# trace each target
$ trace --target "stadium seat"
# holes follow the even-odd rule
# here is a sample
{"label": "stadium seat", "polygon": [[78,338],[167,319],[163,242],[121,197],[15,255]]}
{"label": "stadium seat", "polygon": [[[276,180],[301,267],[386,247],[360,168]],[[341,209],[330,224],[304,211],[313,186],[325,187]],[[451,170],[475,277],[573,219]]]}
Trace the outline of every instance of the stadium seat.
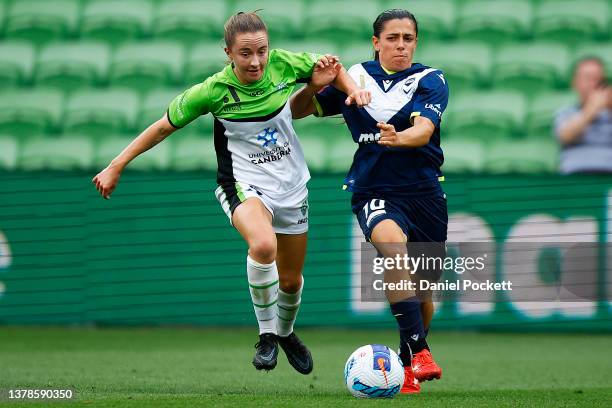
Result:
{"label": "stadium seat", "polygon": [[[585,43],[587,44],[582,44],[574,50],[573,56],[572,65],[579,61],[581,59],[585,57],[590,57],[594,56],[600,58],[604,63],[606,67],[607,76],[610,81],[612,78],[612,43]],[[570,72],[570,75],[574,74]]]}
{"label": "stadium seat", "polygon": [[[164,170],[168,169],[170,163],[171,145],[170,139],[167,139],[139,156],[128,165],[129,170],[149,171],[154,170]],[[97,145],[96,153],[93,162],[96,168],[104,168],[126,147],[131,143],[136,136],[124,136],[118,135],[100,139]]]}
{"label": "stadium seat", "polygon": [[138,116],[136,125],[137,131],[143,130],[163,116],[167,110],[170,103],[176,96],[181,94],[185,89],[179,88],[157,88],[146,94],[143,100]]}
{"label": "stadium seat", "polygon": [[306,8],[305,17],[303,24],[303,33],[305,38],[312,39],[321,39],[330,40],[340,44],[344,44],[350,41],[367,41],[371,38],[372,32],[372,22],[376,15],[380,12],[375,2],[360,2],[357,7],[353,1],[347,0],[338,0],[336,1],[317,1],[311,4]]}
{"label": "stadium seat", "polygon": [[331,141],[328,156],[327,170],[336,173],[347,173],[352,163],[354,155],[358,147],[358,146],[353,140],[350,135],[346,134],[335,138],[335,140]]}
{"label": "stadium seat", "polygon": [[459,42],[451,44],[435,42],[437,43],[429,43],[427,47],[423,50],[417,49],[417,57],[414,61],[442,70],[448,82],[451,92],[461,89],[462,90],[470,88],[483,87],[489,83],[491,73],[492,55],[490,47],[482,43],[474,42]]}
{"label": "stadium seat", "polygon": [[113,44],[117,44],[129,40],[142,37],[149,33],[153,16],[153,8],[151,0],[132,0],[128,1],[118,0],[93,0],[85,5],[82,15],[81,26],[81,37],[90,39],[101,40]]}
{"label": "stadium seat", "polygon": [[304,4],[300,1],[292,2],[290,6],[292,12],[287,12],[288,4],[286,0],[238,0],[233,10],[236,12],[241,11],[252,11],[262,9],[258,13],[263,19],[267,26],[272,44],[277,40],[300,37],[302,31],[302,19],[304,15]]}
{"label": "stadium seat", "polygon": [[223,69],[226,65],[228,58],[224,51],[224,44],[220,41],[210,41],[208,42],[203,42],[193,47],[186,59],[184,74],[184,81],[188,86],[202,82],[208,77]]}
{"label": "stadium seat", "polygon": [[271,48],[276,49],[282,49],[297,53],[308,52],[318,54],[327,54],[338,55],[338,49],[335,43],[328,41],[289,40],[281,40],[277,41],[271,42]]}
{"label": "stadium seat", "polygon": [[462,40],[476,40],[496,44],[509,41],[514,41],[527,38],[530,32],[533,11],[529,0],[497,0],[493,2],[486,0],[471,0],[464,3],[459,9],[457,17],[457,37]]}
{"label": "stadium seat", "polygon": [[64,118],[64,132],[79,133],[93,137],[104,136],[110,133],[125,132],[133,132],[139,105],[139,98],[135,92],[125,89],[110,89],[106,90],[79,90],[72,94],[68,100]]}
{"label": "stadium seat", "polygon": [[217,160],[213,137],[199,137],[191,136],[183,137],[178,134],[170,137],[175,138],[174,143],[174,151],[172,156],[171,169],[182,171],[205,170],[217,171]]}
{"label": "stadium seat", "polygon": [[5,36],[9,38],[17,38],[24,39],[37,44],[44,43],[52,40],[70,37],[75,31],[77,26],[79,9],[79,0],[19,0],[12,3],[8,9],[6,20]]}
{"label": "stadium seat", "polygon": [[19,161],[19,167],[23,170],[41,170],[45,169],[54,170],[63,170],[86,169],[91,167],[93,155],[93,145],[92,141],[84,137],[78,138],[63,138],[59,139],[51,138],[34,139],[25,141],[21,150]]}
{"label": "stadium seat", "polygon": [[373,60],[374,58],[374,49],[372,44],[364,41],[365,42],[356,43],[352,45],[341,47],[339,51],[339,56],[342,63],[347,70],[354,65],[359,64],[363,62]]}
{"label": "stadium seat", "polygon": [[[444,40],[455,36],[455,20],[457,12],[457,6],[455,0],[416,0],[408,2],[401,0],[394,0],[386,3],[384,9],[394,8],[407,9],[414,14],[418,24],[419,30],[418,36],[420,44],[425,44],[430,41],[439,40]],[[371,17],[370,28],[378,12]]]}
{"label": "stadium seat", "polygon": [[526,122],[527,133],[529,137],[536,139],[544,139],[552,137],[552,128],[555,112],[564,107],[570,106],[577,102],[577,96],[571,91],[549,91],[536,94],[532,99],[529,106]]}
{"label": "stadium seat", "polygon": [[524,134],[523,124],[526,113],[526,99],[521,93],[514,91],[498,91],[470,92],[466,91],[452,98],[445,116],[446,123],[445,127],[450,134],[458,134],[489,141],[519,136]]}
{"label": "stadium seat", "polygon": [[570,63],[570,53],[565,46],[554,43],[535,43],[530,45],[518,44],[505,46],[498,50],[492,70],[492,80],[494,88],[509,88],[531,93],[554,88],[565,88],[569,85],[568,70]]}
{"label": "stadium seat", "polygon": [[585,41],[605,38],[610,32],[610,2],[606,0],[585,0],[578,2],[571,0],[548,0],[541,3],[536,9],[534,20],[534,36],[538,39],[552,40],[564,43],[577,44]]}
{"label": "stadium seat", "polygon": [[448,173],[455,173],[470,172],[474,173],[482,171],[484,156],[484,141],[480,141],[469,138],[458,137],[455,135],[450,140],[444,139],[442,142],[442,147],[444,154],[444,163],[441,171]]}
{"label": "stadium seat", "polygon": [[52,89],[45,89],[23,90],[16,89],[14,90],[7,90],[0,92],[0,133],[8,133],[21,138],[25,138],[54,132],[59,127],[62,116],[62,110],[64,98],[60,91]]}
{"label": "stadium seat", "polygon": [[82,87],[102,84],[107,79],[110,51],[107,44],[83,41],[84,42],[50,44],[41,51],[38,59],[35,78],[35,84],[56,87],[69,91]]}
{"label": "stadium seat", "polygon": [[175,42],[147,42],[145,43],[130,43],[119,46],[116,51],[110,69],[110,83],[114,86],[126,86],[141,91],[147,91],[154,88],[166,85],[170,86],[178,84],[181,79],[184,61],[184,51],[183,46]]}
{"label": "stadium seat", "polygon": [[484,167],[485,171],[492,173],[525,173],[529,174],[550,173],[554,172],[557,166],[558,156],[558,146],[553,138],[540,140],[528,140],[518,143],[510,141],[505,141],[489,144],[485,154]]}
{"label": "stadium seat", "polygon": [[33,46],[29,43],[24,41],[14,41],[9,42],[0,42],[0,88],[5,89],[10,87],[19,86],[29,83],[31,80],[34,64],[34,56],[35,54]]}
{"label": "stadium seat", "polygon": [[9,135],[0,135],[0,169],[7,170],[12,170],[17,166],[18,143],[17,139]]}
{"label": "stadium seat", "polygon": [[299,138],[304,154],[307,163],[310,170],[320,172],[325,170],[327,165],[327,158],[329,150],[328,145],[326,142],[327,138],[305,136]]}
{"label": "stadium seat", "polygon": [[218,38],[222,37],[224,20],[226,13],[226,2],[220,1],[182,0],[162,0],[158,8],[153,21],[153,35],[161,39],[168,40],[176,40],[186,44],[191,43],[197,43],[207,38]]}

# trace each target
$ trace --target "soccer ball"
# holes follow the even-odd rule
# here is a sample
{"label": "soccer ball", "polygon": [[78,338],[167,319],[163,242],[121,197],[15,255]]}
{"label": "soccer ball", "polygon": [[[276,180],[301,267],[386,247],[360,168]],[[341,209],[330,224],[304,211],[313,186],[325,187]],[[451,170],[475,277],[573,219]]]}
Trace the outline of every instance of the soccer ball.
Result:
{"label": "soccer ball", "polygon": [[373,344],[360,347],[352,353],[345,365],[344,375],[346,386],[353,396],[364,398],[389,398],[398,393],[403,384],[404,378],[404,371],[402,363],[398,355],[386,346],[377,344]]}

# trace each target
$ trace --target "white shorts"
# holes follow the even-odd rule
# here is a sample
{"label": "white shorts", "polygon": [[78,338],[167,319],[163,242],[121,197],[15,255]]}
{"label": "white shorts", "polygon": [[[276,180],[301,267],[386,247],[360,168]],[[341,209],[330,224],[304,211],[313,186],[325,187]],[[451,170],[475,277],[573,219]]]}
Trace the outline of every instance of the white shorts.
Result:
{"label": "white shorts", "polygon": [[285,195],[277,197],[272,197],[254,186],[246,183],[238,182],[220,185],[215,191],[216,197],[230,221],[232,225],[232,215],[235,209],[243,202],[252,197],[260,199],[264,205],[272,215],[272,225],[276,233],[287,234],[301,234],[308,231],[308,190],[306,185],[299,187]]}

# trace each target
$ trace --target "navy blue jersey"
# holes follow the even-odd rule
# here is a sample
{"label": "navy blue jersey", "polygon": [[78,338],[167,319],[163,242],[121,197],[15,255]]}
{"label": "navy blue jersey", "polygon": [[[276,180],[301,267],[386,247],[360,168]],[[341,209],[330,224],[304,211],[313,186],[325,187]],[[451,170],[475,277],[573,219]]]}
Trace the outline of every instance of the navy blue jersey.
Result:
{"label": "navy blue jersey", "polygon": [[[381,192],[406,193],[422,185],[430,185],[441,176],[441,168],[444,158],[440,143],[440,120],[448,102],[448,87],[442,71],[416,63],[406,70],[391,74],[386,73],[378,61],[369,61],[351,67],[348,72],[355,82],[363,88],[369,90],[372,95],[372,102],[365,108],[345,105],[346,95],[333,87],[329,86],[316,95],[317,116],[325,116],[342,114],[358,148],[345,181],[349,191],[360,193],[372,193]],[[416,116],[428,117],[436,127],[428,145],[417,148],[391,148],[379,145],[380,131],[377,127],[377,122],[383,122],[393,125],[398,133],[411,127]]]}

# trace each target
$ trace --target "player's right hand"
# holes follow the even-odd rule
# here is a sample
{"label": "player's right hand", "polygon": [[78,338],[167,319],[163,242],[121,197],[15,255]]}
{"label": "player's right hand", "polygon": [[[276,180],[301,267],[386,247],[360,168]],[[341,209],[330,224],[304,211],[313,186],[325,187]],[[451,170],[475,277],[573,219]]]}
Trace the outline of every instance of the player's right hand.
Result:
{"label": "player's right hand", "polygon": [[585,109],[590,110],[593,114],[597,114],[608,107],[609,103],[612,98],[612,88],[608,87],[604,87],[593,91],[586,102]]}
{"label": "player's right hand", "polygon": [[92,179],[92,183],[96,186],[96,188],[105,199],[110,199],[110,196],[116,187],[118,183],[121,173],[122,172],[115,167],[110,165],[100,172]]}

